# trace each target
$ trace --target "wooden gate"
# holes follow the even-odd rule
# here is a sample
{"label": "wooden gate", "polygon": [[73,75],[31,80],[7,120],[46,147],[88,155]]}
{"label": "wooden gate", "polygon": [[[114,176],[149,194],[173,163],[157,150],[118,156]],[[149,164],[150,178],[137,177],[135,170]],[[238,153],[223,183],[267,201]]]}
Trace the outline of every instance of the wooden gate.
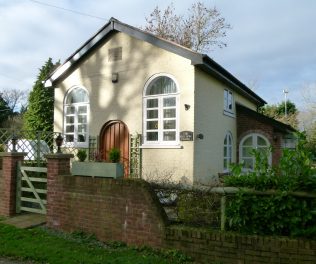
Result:
{"label": "wooden gate", "polygon": [[17,186],[16,209],[17,213],[23,211],[42,214],[46,214],[46,208],[47,200],[46,202],[47,188],[47,167],[33,167],[23,166],[21,162],[19,162],[17,172]]}

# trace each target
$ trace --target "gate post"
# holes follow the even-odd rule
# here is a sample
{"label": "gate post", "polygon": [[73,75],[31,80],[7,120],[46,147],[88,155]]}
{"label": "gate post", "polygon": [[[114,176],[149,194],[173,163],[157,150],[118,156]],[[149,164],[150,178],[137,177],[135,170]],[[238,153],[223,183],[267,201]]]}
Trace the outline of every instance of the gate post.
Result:
{"label": "gate post", "polygon": [[0,174],[0,216],[12,216],[16,214],[16,203],[17,181],[17,166],[19,161],[23,161],[24,157],[28,153],[8,152],[0,153],[2,160],[3,167],[2,174]]}
{"label": "gate post", "polygon": [[59,175],[70,175],[70,159],[75,156],[72,154],[66,154],[58,153],[56,154],[49,154],[45,155],[47,162],[47,203],[46,207],[47,211],[46,218],[47,225],[51,227],[58,225],[54,220],[54,216],[57,212],[60,198],[59,192],[62,191],[58,186],[58,179]]}

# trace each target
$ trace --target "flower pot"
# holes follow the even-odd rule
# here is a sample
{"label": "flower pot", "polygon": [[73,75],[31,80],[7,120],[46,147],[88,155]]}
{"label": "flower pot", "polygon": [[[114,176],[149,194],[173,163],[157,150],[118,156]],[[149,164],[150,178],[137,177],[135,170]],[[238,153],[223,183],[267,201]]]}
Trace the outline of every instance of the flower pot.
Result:
{"label": "flower pot", "polygon": [[123,177],[124,173],[123,164],[119,163],[94,162],[83,162],[73,161],[72,164],[72,175],[85,176],[97,177],[114,178],[114,179]]}

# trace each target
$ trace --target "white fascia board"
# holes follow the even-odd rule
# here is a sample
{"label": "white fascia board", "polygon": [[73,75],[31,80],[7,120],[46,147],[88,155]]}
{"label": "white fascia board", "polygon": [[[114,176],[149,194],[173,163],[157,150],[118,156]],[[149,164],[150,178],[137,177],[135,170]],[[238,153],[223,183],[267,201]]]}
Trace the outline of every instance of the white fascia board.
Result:
{"label": "white fascia board", "polygon": [[76,62],[83,56],[105,36],[113,29],[113,24],[111,28],[107,27],[94,37],[85,45],[75,54],[65,63],[59,68],[55,71],[55,72],[45,83],[45,87],[51,87],[53,82],[55,81],[63,74]]}

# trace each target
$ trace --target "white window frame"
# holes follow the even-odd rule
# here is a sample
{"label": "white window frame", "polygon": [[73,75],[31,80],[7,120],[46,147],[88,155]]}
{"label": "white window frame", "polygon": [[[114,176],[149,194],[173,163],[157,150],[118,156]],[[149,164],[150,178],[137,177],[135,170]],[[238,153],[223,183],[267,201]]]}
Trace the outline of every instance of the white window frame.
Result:
{"label": "white window frame", "polygon": [[[176,80],[172,75],[164,73],[159,73],[161,74],[156,74],[151,77],[146,83],[144,87],[143,94],[143,141],[142,148],[180,148],[179,125],[180,116],[179,105],[180,105],[179,98],[179,86]],[[158,99],[158,107],[155,109],[158,109],[158,118],[153,119],[158,121],[158,141],[151,141],[147,140],[147,132],[151,130],[147,130],[147,120],[152,120],[147,118],[147,99]],[[154,95],[146,95],[146,92],[150,84],[158,77],[168,77],[173,80],[176,86],[177,92],[173,93]],[[163,98],[170,98],[173,97],[176,99],[176,106],[171,108],[175,108],[175,118],[168,119],[163,117],[163,110],[169,107],[163,107]],[[169,130],[163,129],[163,120],[175,120],[176,124],[175,129],[171,129],[170,131],[175,131],[175,141],[163,141],[163,133]]]}
{"label": "white window frame", "polygon": [[[81,86],[76,86],[71,88],[67,91],[67,92],[64,98],[63,111],[63,119],[64,117],[63,123],[64,145],[71,146],[71,147],[86,148],[89,146],[89,130],[90,108],[90,103],[88,90]],[[87,108],[87,113],[86,111],[87,119],[86,124],[87,126],[86,137],[84,142],[79,142],[78,139],[78,127],[80,124],[78,121],[78,110],[80,106],[86,106]],[[67,104],[67,100],[68,96],[70,96],[72,92],[73,92],[77,89],[81,89],[84,90],[87,94],[88,98],[88,102],[83,102],[77,103]],[[71,116],[66,114],[67,108],[69,107],[73,107],[75,108],[75,112],[72,116],[74,117],[74,132],[72,133],[66,132],[67,122],[67,116]],[[74,138],[74,142],[67,142],[67,135],[70,135],[73,134]]]}
{"label": "white window frame", "polygon": [[[223,161],[223,171],[226,172],[230,171],[230,169],[229,167],[232,162],[233,156],[233,139],[232,135],[230,131],[227,131],[227,132],[224,139],[224,144]],[[229,137],[230,139],[231,144],[229,144]],[[226,162],[226,169],[225,166],[225,160]],[[225,148],[226,150],[226,156],[225,153]],[[226,143],[225,145],[225,141],[226,139]]]}
{"label": "white window frame", "polygon": [[[243,137],[239,145],[239,163],[242,163],[244,159],[252,159],[252,166],[254,169],[255,163],[255,158],[254,156],[248,157],[243,157],[243,153],[242,151],[244,146],[244,142],[249,138],[252,137],[253,142],[252,149],[257,149],[261,147],[259,146],[258,145],[258,137],[259,137],[263,138],[266,142],[267,143],[266,148],[269,148],[271,145],[268,139],[263,135],[259,133],[252,133]],[[269,165],[273,164],[272,163],[272,155],[271,152],[268,158]],[[243,169],[246,170],[250,170],[252,169],[246,168]]]}
{"label": "white window frame", "polygon": [[234,105],[234,96],[232,91],[227,89],[224,89],[224,114],[230,116],[234,117],[235,112]]}

